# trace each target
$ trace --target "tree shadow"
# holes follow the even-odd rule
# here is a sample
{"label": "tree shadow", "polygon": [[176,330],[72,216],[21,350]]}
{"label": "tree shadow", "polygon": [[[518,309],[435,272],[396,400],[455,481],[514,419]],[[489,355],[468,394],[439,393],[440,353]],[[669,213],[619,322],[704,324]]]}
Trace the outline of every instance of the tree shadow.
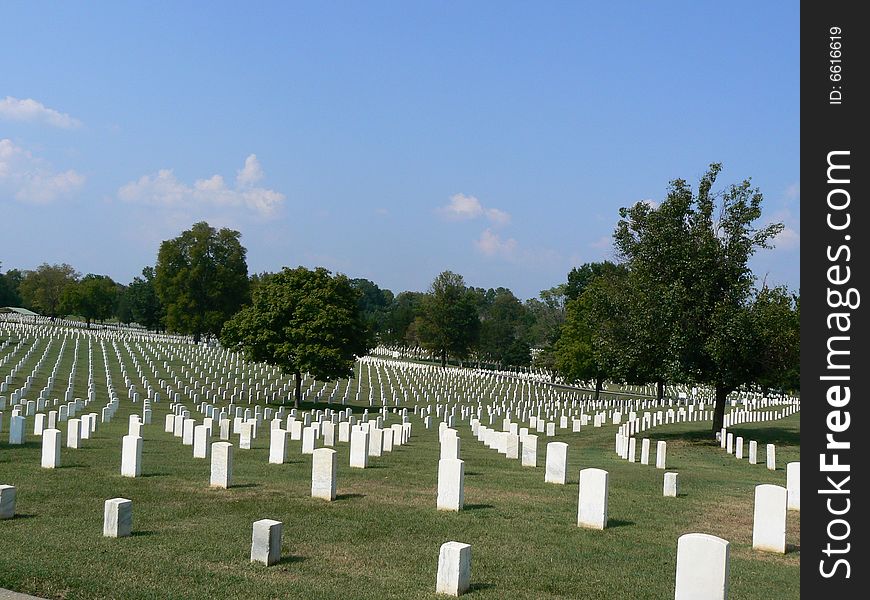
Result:
{"label": "tree shadow", "polygon": [[611,528],[627,526],[635,525],[636,523],[633,521],[609,518],[607,522],[607,528]]}

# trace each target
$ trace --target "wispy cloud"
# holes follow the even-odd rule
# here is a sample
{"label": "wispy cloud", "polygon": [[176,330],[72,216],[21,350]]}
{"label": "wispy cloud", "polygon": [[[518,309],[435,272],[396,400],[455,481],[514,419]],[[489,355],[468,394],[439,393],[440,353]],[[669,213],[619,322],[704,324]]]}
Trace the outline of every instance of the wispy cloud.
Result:
{"label": "wispy cloud", "polygon": [[476,219],[480,217],[485,217],[495,226],[503,226],[509,223],[511,219],[511,215],[505,211],[491,207],[484,207],[477,197],[459,193],[452,196],[448,204],[439,208],[437,211],[449,220],[460,221]]}
{"label": "wispy cloud", "polygon": [[163,169],[152,175],[146,175],[121,187],[118,191],[118,197],[125,202],[180,208],[189,208],[207,206],[242,207],[264,216],[271,215],[286,200],[283,193],[254,185],[265,176],[256,155],[252,154],[247,157],[243,168],[237,171],[234,187],[229,187],[221,175],[216,174],[206,179],[196,180],[192,186],[178,180],[171,169]]}
{"label": "wispy cloud", "polygon": [[517,247],[517,241],[512,238],[504,239],[487,227],[481,234],[478,240],[474,242],[475,246],[480,252],[486,256],[493,257],[497,256],[505,258],[514,258]]}
{"label": "wispy cloud", "polygon": [[798,231],[787,226],[774,237],[772,243],[775,248],[781,250],[791,250],[800,247],[800,236]]}
{"label": "wispy cloud", "polygon": [[74,170],[54,171],[49,163],[7,139],[0,139],[0,190],[9,193],[18,201],[37,204],[47,204],[61,197],[69,195],[84,184],[86,178]]}
{"label": "wispy cloud", "polygon": [[52,126],[67,129],[74,129],[80,127],[83,123],[69,115],[47,107],[34,99],[19,99],[8,95],[6,99],[0,100],[0,118],[11,121],[42,122]]}

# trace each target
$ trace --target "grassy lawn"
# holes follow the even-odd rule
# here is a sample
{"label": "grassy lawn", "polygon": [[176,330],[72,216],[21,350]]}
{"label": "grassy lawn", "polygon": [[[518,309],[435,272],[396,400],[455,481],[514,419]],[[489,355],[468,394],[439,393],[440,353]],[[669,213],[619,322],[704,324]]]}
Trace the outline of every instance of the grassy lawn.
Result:
{"label": "grassy lawn", "polygon": [[[192,449],[162,430],[168,402],[155,405],[152,425],[144,427],[143,476],[136,479],[120,478],[120,450],[132,404],[124,398],[112,424],[100,424],[95,437],[76,450],[63,447],[61,469],[40,469],[40,448],[28,419],[28,442],[23,446],[8,446],[8,408],[0,444],[0,482],[18,486],[17,518],[0,522],[0,586],[49,598],[319,598],[434,598],[438,548],[451,539],[472,544],[472,598],[513,599],[579,598],[602,599],[673,598],[677,537],[686,532],[705,532],[731,541],[731,599],[781,599],[799,598],[799,513],[788,512],[788,553],[782,556],[756,552],[751,549],[754,486],[761,483],[785,484],[785,463],[799,458],[799,414],[777,422],[734,426],[732,432],[759,443],[759,465],[739,461],[709,440],[708,424],[673,424],[647,432],[652,441],[668,441],[668,470],[680,472],[681,496],[662,498],[663,471],[618,459],[613,451],[614,425],[538,439],[538,469],[524,468],[474,439],[467,423],[459,423],[465,469],[465,510],[455,514],[435,511],[438,445],[437,428],[429,430],[414,416],[412,442],[380,458],[372,458],[367,470],[349,469],[349,445],[338,444],[338,499],[331,503],[310,498],[311,457],[301,455],[301,442],[291,442],[289,464],[268,465],[268,432],[263,429],[251,450],[234,449],[234,487],[228,490],[209,490],[209,460],[192,458]],[[609,526],[604,532],[576,528],[578,471],[587,466],[610,471]],[[273,567],[249,564],[252,523],[266,517],[284,522],[282,561]],[[121,539],[102,538],[103,502],[118,496],[133,500],[133,537]],[[544,484],[544,457],[548,440],[569,443],[569,484]],[[101,350],[93,345],[98,394],[95,412],[107,402]],[[86,389],[87,347],[79,352],[76,391]],[[776,443],[778,470],[769,472],[763,465],[765,443]],[[58,372],[69,374],[73,351],[67,348]],[[111,354],[114,384],[123,388],[123,380]],[[123,358],[129,372],[135,373],[128,355]]]}

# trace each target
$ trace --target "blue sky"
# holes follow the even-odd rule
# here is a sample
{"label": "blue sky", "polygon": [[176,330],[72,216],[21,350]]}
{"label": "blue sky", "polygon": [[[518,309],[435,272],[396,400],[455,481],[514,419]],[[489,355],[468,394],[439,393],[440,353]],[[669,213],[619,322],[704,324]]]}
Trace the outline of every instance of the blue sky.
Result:
{"label": "blue sky", "polygon": [[67,261],[80,271],[107,274],[124,284],[155,260],[159,244],[200,220],[241,230],[250,271],[276,270],[283,266],[323,266],[395,290],[422,290],[445,268],[461,273],[472,286],[511,288],[524,299],[563,281],[572,265],[615,257],[610,239],[621,206],[664,198],[669,180],[680,178],[696,183],[710,162],[724,162],[721,185],[749,178],[765,193],[764,220],[786,223],[775,250],[761,252],[753,262],[757,274],[773,283],[799,288],[799,7],[797,2],[671,2],[278,2],[4,3],[0,15],[0,255],[3,269]]}

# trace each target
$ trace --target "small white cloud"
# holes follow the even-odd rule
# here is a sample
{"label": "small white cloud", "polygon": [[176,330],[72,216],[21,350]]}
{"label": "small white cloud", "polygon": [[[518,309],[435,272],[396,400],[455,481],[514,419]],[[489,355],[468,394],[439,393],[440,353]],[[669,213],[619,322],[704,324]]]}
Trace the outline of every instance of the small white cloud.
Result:
{"label": "small white cloud", "polygon": [[441,207],[440,211],[451,220],[467,220],[476,218],[482,215],[484,211],[482,205],[476,197],[459,193],[454,195],[450,198],[450,202],[447,206]]}
{"label": "small white cloud", "polygon": [[53,126],[65,129],[74,129],[81,126],[81,122],[69,115],[47,107],[41,103],[32,99],[18,99],[7,95],[6,99],[0,100],[0,118],[12,121],[37,122],[43,122]]}
{"label": "small white cloud", "polygon": [[508,213],[499,209],[494,208],[490,208],[485,211],[487,217],[493,224],[497,226],[501,226],[505,225],[509,223],[511,219],[511,215]]}
{"label": "small white cloud", "polygon": [[480,238],[474,242],[477,249],[486,256],[495,257],[512,258],[517,248],[517,243],[515,239],[511,238],[504,240],[490,229],[486,228],[481,234]]}
{"label": "small white cloud", "polygon": [[659,202],[656,201],[652,199],[646,198],[648,199],[643,199],[638,202],[645,204],[646,204],[652,208],[652,209],[656,209],[660,206]]}
{"label": "small white cloud", "polygon": [[461,221],[475,219],[482,216],[487,218],[494,226],[503,226],[509,223],[511,219],[511,215],[505,211],[495,208],[485,208],[476,197],[459,193],[451,196],[449,204],[438,209],[440,213],[450,220]]}
{"label": "small white cloud", "polygon": [[47,204],[80,188],[85,183],[85,177],[73,170],[56,173],[44,159],[34,156],[28,151],[16,145],[10,139],[0,139],[0,192],[4,191],[12,195],[17,201],[39,204]]}
{"label": "small white cloud", "polygon": [[236,181],[239,186],[250,186],[261,180],[264,176],[263,171],[255,154],[251,154],[246,158],[244,167],[238,171]]}
{"label": "small white cloud", "polygon": [[285,199],[285,195],[273,190],[254,186],[254,183],[263,177],[263,172],[254,154],[246,159],[244,167],[237,172],[235,188],[228,187],[223,177],[218,173],[206,179],[196,180],[192,187],[178,180],[171,169],[164,169],[153,175],[146,175],[121,187],[118,191],[118,198],[127,202],[153,205],[179,207],[189,207],[213,205],[231,207],[243,207],[265,216],[272,214]]}
{"label": "small white cloud", "polygon": [[800,236],[797,231],[789,227],[785,227],[780,233],[775,236],[772,242],[775,248],[781,250],[791,250],[800,247]]}
{"label": "small white cloud", "polygon": [[799,200],[800,196],[800,182],[795,182],[788,186],[785,191],[784,195],[785,199],[791,201],[795,200]]}

